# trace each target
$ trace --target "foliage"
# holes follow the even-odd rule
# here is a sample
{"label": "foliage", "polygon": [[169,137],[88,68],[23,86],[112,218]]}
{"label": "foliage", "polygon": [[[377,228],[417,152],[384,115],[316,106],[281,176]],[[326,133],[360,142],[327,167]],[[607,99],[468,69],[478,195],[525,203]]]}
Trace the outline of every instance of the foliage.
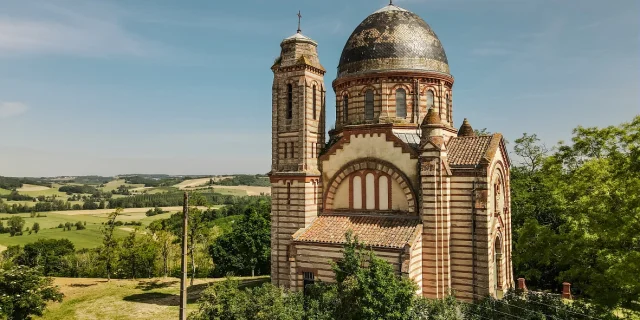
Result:
{"label": "foliage", "polygon": [[640,115],[629,123],[603,128],[575,128],[571,146],[561,142],[552,154],[548,154],[535,135],[525,135],[516,141],[515,151],[524,161],[512,169],[513,228],[515,240],[513,258],[516,276],[526,276],[530,287],[540,289],[558,290],[563,281],[571,282],[577,293],[595,304],[612,308],[622,307],[629,308],[640,299],[640,282],[637,276],[640,272],[640,184]]}
{"label": "foliage", "polygon": [[72,254],[76,251],[73,243],[67,239],[38,239],[37,241],[29,244],[26,244],[19,254],[15,255],[12,259],[17,265],[25,265],[33,268],[37,267],[41,267],[45,276],[65,276],[62,261],[66,255]]}
{"label": "foliage", "polygon": [[146,212],[146,216],[153,216],[164,213],[166,212],[161,209],[162,208],[156,207],[152,209],[150,209]]}
{"label": "foliage", "polygon": [[[139,208],[152,207],[183,206],[183,192],[166,192],[168,193],[148,194],[136,195],[122,198],[112,199],[109,203],[108,208]],[[212,205],[217,204],[233,203],[233,196],[228,196],[212,193],[202,193],[202,197],[206,200],[203,205],[210,204]]]}
{"label": "foliage", "polygon": [[11,236],[18,235],[22,235],[22,232],[25,224],[25,220],[21,217],[15,216],[17,217],[12,217],[8,220],[7,225],[8,229],[9,227],[9,232]]}
{"label": "foliage", "polygon": [[63,295],[59,292],[58,288],[53,286],[50,278],[43,277],[38,269],[22,266],[18,266],[6,270],[0,268],[0,316],[15,320],[24,319],[30,319],[34,316],[41,316],[45,309],[47,301],[62,301]]}
{"label": "foliage", "polygon": [[236,222],[231,232],[224,234],[216,239],[214,243],[209,247],[209,252],[216,266],[214,270],[214,275],[219,276],[231,273],[238,275],[243,275],[268,274],[270,269],[270,219],[269,214],[264,212],[260,213],[254,208],[248,208],[241,219]]}
{"label": "foliage", "polygon": [[216,284],[203,292],[199,301],[200,302],[198,310],[189,315],[189,320],[203,320],[207,319],[224,320],[251,319],[277,320],[279,319],[286,320],[303,319],[303,309],[302,296],[298,293],[285,293],[283,289],[269,284],[254,288],[248,288],[241,290],[238,286],[238,282],[234,280],[228,279],[227,280]]}
{"label": "foliage", "polygon": [[575,301],[568,303],[562,300],[559,296],[555,295],[539,293],[530,291],[526,293],[515,291],[509,291],[503,298],[499,300],[489,297],[467,307],[466,311],[467,319],[475,320],[486,319],[524,319],[529,320],[547,319],[551,320],[560,319],[589,319],[612,320],[618,319],[612,312],[604,308],[593,305],[586,304],[580,301]]}
{"label": "foliage", "polygon": [[260,175],[244,175],[234,175],[233,177],[216,181],[210,181],[210,184],[214,185],[235,186],[270,186],[270,182],[266,176]]}
{"label": "foliage", "polygon": [[100,254],[102,259],[105,263],[105,270],[107,275],[107,279],[110,280],[111,275],[116,256],[117,251],[119,246],[118,243],[114,237],[115,221],[120,214],[122,214],[123,209],[119,208],[109,215],[109,220],[104,226],[102,230],[103,236],[103,245]]}
{"label": "foliage", "polygon": [[100,191],[95,188],[95,187],[87,185],[66,185],[59,187],[58,191],[67,193],[68,194],[100,194]]}

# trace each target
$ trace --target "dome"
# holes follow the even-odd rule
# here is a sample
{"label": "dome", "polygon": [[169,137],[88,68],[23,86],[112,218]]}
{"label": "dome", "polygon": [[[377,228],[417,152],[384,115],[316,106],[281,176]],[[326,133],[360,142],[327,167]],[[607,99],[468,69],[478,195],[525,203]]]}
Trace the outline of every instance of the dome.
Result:
{"label": "dome", "polygon": [[375,72],[405,70],[429,71],[449,74],[449,68],[447,58],[439,39],[426,22],[417,15],[405,9],[393,5],[389,5],[368,16],[352,33],[343,49],[338,68],[338,77]]}

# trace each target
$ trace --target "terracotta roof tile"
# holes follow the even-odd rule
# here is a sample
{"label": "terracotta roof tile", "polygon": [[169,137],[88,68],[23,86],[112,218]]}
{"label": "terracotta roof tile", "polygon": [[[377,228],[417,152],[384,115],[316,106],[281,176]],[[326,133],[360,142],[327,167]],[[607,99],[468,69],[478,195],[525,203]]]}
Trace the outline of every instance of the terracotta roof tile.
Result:
{"label": "terracotta roof tile", "polygon": [[318,217],[308,228],[294,235],[294,240],[302,242],[312,242],[342,244],[346,241],[344,235],[348,230],[352,230],[354,234],[358,236],[358,240],[367,245],[377,247],[398,248],[402,248],[408,243],[410,243],[417,234],[416,229],[421,221],[416,217],[367,216],[361,215],[346,216],[342,215],[324,215]]}
{"label": "terracotta roof tile", "polygon": [[449,141],[447,145],[448,154],[447,154],[449,166],[469,166],[478,164],[483,159],[492,140],[493,136],[466,136],[464,137],[452,137]]}

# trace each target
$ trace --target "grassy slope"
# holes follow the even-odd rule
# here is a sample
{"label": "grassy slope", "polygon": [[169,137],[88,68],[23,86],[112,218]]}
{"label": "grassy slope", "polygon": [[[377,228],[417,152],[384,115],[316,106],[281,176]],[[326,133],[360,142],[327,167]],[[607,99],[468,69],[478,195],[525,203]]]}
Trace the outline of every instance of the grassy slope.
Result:
{"label": "grassy slope", "polygon": [[[43,317],[35,319],[57,320],[86,319],[155,320],[160,319],[177,319],[179,314],[179,280],[175,278],[135,280],[114,280],[107,282],[103,279],[84,279],[56,278],[55,282],[65,295],[63,302],[49,305]],[[193,287],[188,289],[188,311],[194,311],[197,307],[196,303],[201,292],[214,281],[218,281],[221,279],[197,279]],[[255,278],[244,278],[240,281],[246,285],[256,285],[268,281],[268,277],[257,277]]]}
{"label": "grassy slope", "polygon": [[0,195],[7,195],[11,193],[11,190],[0,188]]}
{"label": "grassy slope", "polygon": [[117,179],[119,180],[114,180],[107,183],[102,189],[102,191],[109,192],[113,190],[116,190],[120,185],[124,185],[128,187],[135,188],[144,187],[144,185],[142,184],[127,184],[124,179]]}
{"label": "grassy slope", "polygon": [[[77,249],[98,247],[102,242],[102,236],[99,225],[89,225],[88,223],[86,230],[75,230],[75,226],[71,231],[64,231],[60,228],[49,229],[45,229],[36,234],[34,233],[30,235],[26,232],[21,236],[16,236],[12,237],[8,234],[0,234],[0,243],[5,246],[19,245],[23,245],[37,241],[39,239],[69,239]],[[114,231],[116,238],[124,238],[129,232],[118,229]]]}

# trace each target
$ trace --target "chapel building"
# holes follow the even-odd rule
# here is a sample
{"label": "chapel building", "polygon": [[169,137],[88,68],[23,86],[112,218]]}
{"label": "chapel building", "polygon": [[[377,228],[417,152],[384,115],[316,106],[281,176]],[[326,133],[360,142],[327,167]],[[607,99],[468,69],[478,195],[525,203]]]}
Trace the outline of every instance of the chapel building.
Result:
{"label": "chapel building", "polygon": [[454,77],[450,74],[447,57],[439,39],[427,23],[414,13],[393,5],[388,5],[368,16],[353,32],[345,44],[332,86],[336,96],[336,124],[325,139],[326,102],[325,72],[317,53],[317,43],[299,31],[282,41],[280,55],[271,68],[274,74],[272,90],[272,165],[270,175],[272,185],[271,278],[273,284],[297,290],[314,281],[334,281],[330,262],[341,258],[346,231],[350,230],[369,248],[393,265],[397,272],[413,280],[419,288],[417,294],[430,298],[442,298],[453,291],[458,298],[468,301],[488,295],[499,297],[513,285],[511,253],[511,213],[510,209],[509,160],[502,134],[477,135],[465,118],[458,130],[454,125],[453,98]]}

